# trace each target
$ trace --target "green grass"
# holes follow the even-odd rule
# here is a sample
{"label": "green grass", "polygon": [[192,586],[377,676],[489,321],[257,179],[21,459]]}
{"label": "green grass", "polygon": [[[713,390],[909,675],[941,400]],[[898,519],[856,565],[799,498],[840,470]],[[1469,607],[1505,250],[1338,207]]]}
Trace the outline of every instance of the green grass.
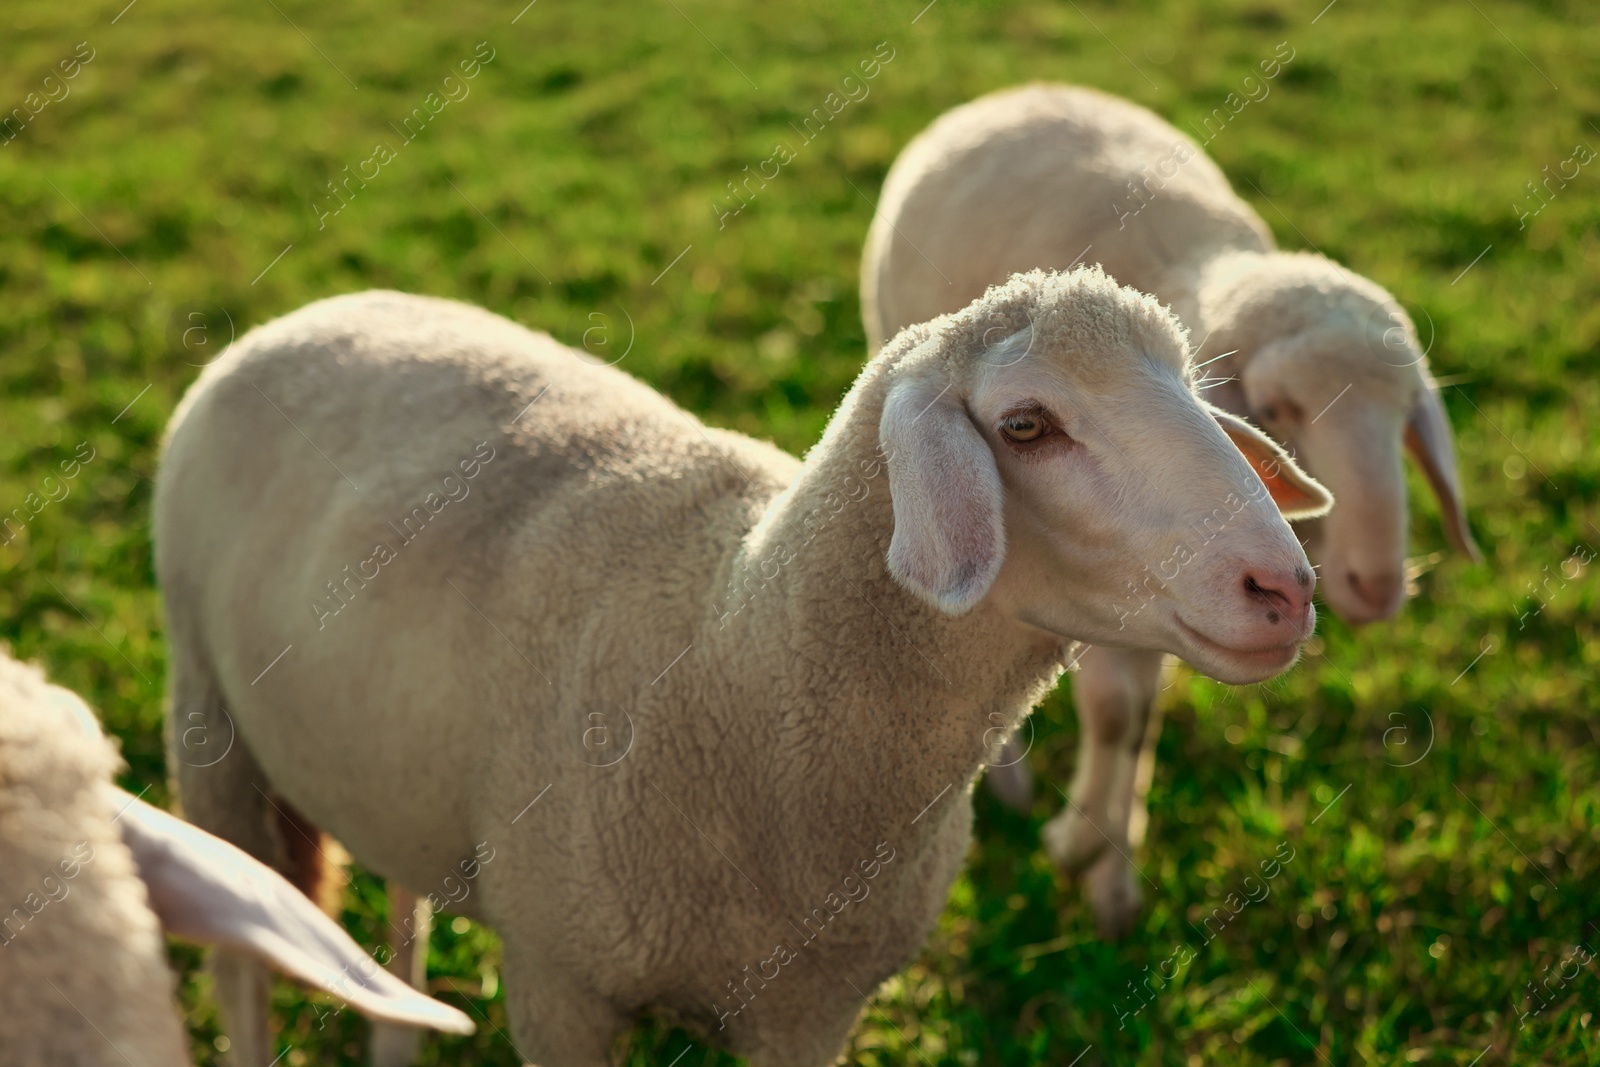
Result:
{"label": "green grass", "polygon": [[[1358,632],[1328,620],[1317,657],[1270,685],[1233,690],[1183,672],[1168,693],[1144,870],[1150,907],[1133,937],[1100,944],[1076,890],[1059,886],[1033,844],[1060,797],[1047,787],[1027,820],[980,798],[972,859],[924,956],[877,994],[850,1053],[860,1064],[1062,1064],[1193,1064],[1600,1062],[1600,982],[1591,966],[1563,985],[1553,978],[1576,943],[1599,949],[1595,691],[1600,649],[1593,568],[1551,584],[1540,611],[1529,589],[1582,546],[1598,546],[1600,167],[1591,164],[1523,227],[1514,203],[1581,143],[1600,148],[1600,22],[1577,1],[1365,4],[1282,0],[1002,5],[922,0],[791,6],[697,0],[622,5],[508,4],[250,3],[100,0],[88,5],[13,0],[0,15],[0,108],[19,107],[81,40],[95,56],[0,154],[0,510],[20,506],[85,441],[95,456],[0,554],[0,635],[99,708],[130,764],[123,784],[167,800],[160,736],[165,650],[147,530],[159,435],[182,391],[231,334],[322,296],[380,285],[464,298],[604,354],[711,421],[801,449],[813,442],[863,360],[856,264],[878,186],[898,147],[942,110],[984,91],[1028,79],[1076,80],[1126,95],[1180,122],[1198,122],[1285,40],[1297,52],[1288,69],[1209,148],[1289,248],[1316,247],[1394,290],[1434,342],[1485,566],[1444,555],[1401,620]],[[492,932],[443,920],[430,949],[442,997],[493,1020],[475,1038],[430,1041],[426,1063],[511,1064]],[[359,1062],[365,1026],[285,984],[276,997],[290,1064]],[[869,91],[803,147],[792,128],[885,40],[894,51]],[[1193,927],[1284,841],[1295,854],[1271,888],[1207,945]],[[1070,777],[1076,728],[1063,693],[1037,715],[1033,765],[1049,781]],[[483,40],[495,57],[411,143],[394,129]],[[320,231],[310,203],[383,141],[395,157]],[[785,140],[797,157],[723,229],[712,204]],[[191,948],[174,948],[200,1061],[213,1062],[217,1025]],[[1189,944],[1195,956],[1141,1013],[1119,1025],[1134,983]],[[358,875],[344,920],[369,945],[382,920],[382,888]],[[670,1063],[690,1039],[657,1025],[635,1039],[630,1063]],[[1419,555],[1444,547],[1431,502],[1415,522]],[[1526,984],[1548,977],[1549,1007],[1527,1018]]]}

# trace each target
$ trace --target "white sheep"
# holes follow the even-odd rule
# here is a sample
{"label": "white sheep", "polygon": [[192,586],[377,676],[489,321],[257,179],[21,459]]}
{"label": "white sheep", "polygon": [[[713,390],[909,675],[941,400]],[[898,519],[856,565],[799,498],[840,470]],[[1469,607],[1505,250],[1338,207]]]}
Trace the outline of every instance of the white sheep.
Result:
{"label": "white sheep", "polygon": [[[494,851],[456,911],[499,928],[511,1036],[524,1060],[550,1067],[607,1064],[614,1041],[645,1010],[676,1019],[761,1066],[832,1063],[869,994],[920,950],[968,847],[971,785],[995,721],[1015,724],[1058,677],[1074,640],[1178,650],[1217,677],[1245,683],[1286,669],[1315,622],[1305,555],[1251,468],[1264,469],[1290,511],[1323,510],[1327,495],[1257,430],[1206,408],[1194,392],[1182,327],[1155,302],[1084,270],[1013,278],[958,314],[907,330],[869,363],[804,464],[768,444],[709,427],[629,376],[488,312],[453,302],[380,291],[320,301],[254,331],[203,372],[174,415],[154,496],[155,553],[169,621],[175,706],[238,725],[238,744],[213,766],[175,763],[186,814],[263,857],[282,855],[266,805],[270,791],[339,840],[362,865],[419,894],[481,848]],[[258,1020],[265,1007],[244,981],[219,993],[227,1019]],[[1180,550],[1180,573],[1163,585],[1145,576]],[[268,1050],[235,1046],[236,1063],[259,1067]]]}
{"label": "white sheep", "polygon": [[[1199,341],[1196,358],[1215,382],[1205,395],[1221,407],[1261,424],[1287,447],[1340,501],[1329,517],[1306,527],[1328,604],[1353,623],[1388,617],[1404,597],[1408,517],[1401,444],[1417,462],[1439,499],[1444,529],[1457,548],[1477,558],[1462,506],[1446,416],[1409,318],[1387,291],[1322,256],[1276,251],[1267,227],[1195,142],[1147,110],[1092,89],[1032,84],[992,94],[949,111],[911,142],[891,167],[865,249],[861,276],[863,313],[869,344],[883,344],[900,326],[958,308],[1014,271],[1097,262],[1119,282],[1155,296],[1171,307]],[[1135,651],[1093,649],[1073,685],[1084,738],[1069,807],[1045,830],[1045,843],[1060,868],[1074,874],[1091,865],[1087,890],[1105,933],[1125,932],[1138,910],[1139,887],[1128,854],[1142,836],[1155,729],[1149,713],[1160,681],[1161,656]],[[1014,753],[1003,761],[1002,798],[1028,798],[1026,767]]]}
{"label": "white sheep", "polygon": [[469,1034],[474,1026],[462,1013],[423,996],[382,970],[332,921],[282,878],[230,845],[127,794],[110,783],[120,760],[80,699],[0,651],[0,909],[0,1013],[5,1018],[0,1065],[72,1064],[81,1067],[171,1067],[191,1061],[186,1034],[176,1009],[162,930],[187,939],[222,943],[253,954],[343,999],[375,1018]]}

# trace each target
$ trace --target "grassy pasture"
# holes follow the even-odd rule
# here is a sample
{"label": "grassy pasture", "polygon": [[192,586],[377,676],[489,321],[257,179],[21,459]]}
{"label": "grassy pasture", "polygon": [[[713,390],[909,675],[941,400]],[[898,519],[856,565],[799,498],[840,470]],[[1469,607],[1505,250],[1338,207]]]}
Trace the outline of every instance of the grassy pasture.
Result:
{"label": "grassy pasture", "polygon": [[[1288,248],[1316,248],[1389,287],[1413,311],[1446,391],[1484,566],[1450,556],[1419,478],[1415,553],[1436,558],[1400,620],[1358,632],[1326,617],[1314,656],[1281,681],[1233,690],[1183,671],[1169,690],[1143,868],[1148,914],[1127,942],[1101,944],[1075,890],[1059,886],[1033,843],[1061,799],[1047,787],[1029,819],[978,798],[978,843],[925,955],[876,995],[850,1050],[862,1065],[1600,1063],[1600,976],[1569,961],[1600,946],[1596,685],[1600,646],[1592,556],[1599,544],[1600,169],[1540,185],[1600,135],[1600,19],[1577,0],[1143,2],[1005,3],[910,0],[766,5],[707,0],[631,4],[350,2],[10,1],[0,13],[0,154],[0,512],[26,511],[0,538],[0,637],[91,701],[123,746],[127,787],[167,800],[161,738],[166,654],[147,525],[161,430],[187,384],[238,332],[319,297],[378,285],[467,299],[606,356],[707,419],[803,451],[863,363],[856,264],[880,183],[899,146],[950,105],[1031,78],[1092,83],[1197,127],[1286,41],[1295,58],[1207,147]],[[442,996],[488,1022],[474,1038],[430,1040],[424,1063],[513,1064],[491,930],[445,917],[432,937],[430,971]],[[276,1002],[286,1064],[361,1063],[365,1025],[285,984]],[[1058,692],[1036,717],[1032,764],[1046,782],[1069,780],[1077,732],[1068,699]],[[218,1026],[193,949],[174,947],[199,1063],[216,1062]],[[633,1041],[629,1063],[699,1065],[718,1057],[659,1023]],[[1289,855],[1265,896],[1212,936],[1203,923],[1263,860]],[[369,945],[384,922],[381,885],[358,872],[346,899],[345,924]],[[879,69],[823,127],[802,123],[870,59]],[[782,147],[793,158],[745,205],[728,188]],[[1140,1000],[1132,989],[1176,969]]]}

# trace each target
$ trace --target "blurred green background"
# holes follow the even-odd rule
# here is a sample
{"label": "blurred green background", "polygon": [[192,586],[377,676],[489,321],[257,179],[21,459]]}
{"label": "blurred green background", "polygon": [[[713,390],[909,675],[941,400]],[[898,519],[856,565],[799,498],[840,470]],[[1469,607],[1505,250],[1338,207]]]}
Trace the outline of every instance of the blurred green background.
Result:
{"label": "blurred green background", "polygon": [[[0,548],[0,637],[98,707],[129,762],[123,784],[166,801],[161,733],[165,649],[147,530],[160,433],[183,390],[236,333],[319,297],[382,285],[476,302],[620,364],[708,420],[802,450],[812,443],[865,358],[856,296],[858,256],[881,181],[898,148],[941,111],[991,89],[1035,78],[1082,82],[1125,95],[1184,125],[1210,112],[1286,40],[1296,59],[1208,148],[1288,248],[1316,247],[1388,287],[1411,309],[1444,382],[1484,566],[1447,555],[1430,499],[1418,503],[1419,596],[1395,623],[1356,632],[1325,615],[1316,655],[1275,683],[1234,690],[1182,672],[1169,690],[1146,849],[1147,915],[1125,943],[1099,943],[1076,888],[1059,886],[1034,844],[1060,795],[1046,786],[1031,819],[1008,814],[980,793],[973,859],[922,959],[878,992],[850,1049],[859,1064],[1600,1063],[1595,966],[1563,979],[1576,945],[1599,948],[1595,677],[1600,651],[1593,568],[1575,564],[1597,546],[1600,165],[1530,193],[1581,146],[1600,148],[1600,20],[1593,5],[1573,2],[1173,2],[756,4],[693,0],[624,4],[373,3],[9,0],[0,14],[0,107],[16,118],[0,134],[0,507],[31,516]],[[424,1063],[511,1064],[491,930],[443,917],[430,946],[434,989],[487,1023],[473,1039],[428,1039]],[[361,1062],[366,1026],[328,1000],[282,984],[275,998],[286,1064]],[[1193,927],[1284,841],[1296,852],[1272,888],[1207,945]],[[1060,693],[1036,717],[1032,764],[1047,782],[1069,779],[1077,727]],[[793,128],[884,42],[891,55],[869,89],[803,147]],[[215,1062],[217,1025],[194,949],[174,947],[198,1062]],[[696,1065],[718,1057],[658,1024],[633,1041],[630,1063]],[[797,156],[736,218],[726,187],[783,141]],[[382,886],[358,873],[343,920],[369,946],[383,922]],[[481,71],[420,130],[402,124],[483,41]],[[1196,959],[1137,1016],[1129,988],[1187,943]],[[335,215],[327,183],[369,164],[381,144],[390,157]],[[74,479],[44,482],[90,452]]]}

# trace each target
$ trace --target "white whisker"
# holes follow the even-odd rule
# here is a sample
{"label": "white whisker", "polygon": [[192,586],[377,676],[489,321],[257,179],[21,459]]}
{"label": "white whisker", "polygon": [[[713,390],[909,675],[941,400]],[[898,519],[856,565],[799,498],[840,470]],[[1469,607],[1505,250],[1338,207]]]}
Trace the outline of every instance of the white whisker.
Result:
{"label": "white whisker", "polygon": [[1240,350],[1234,349],[1220,354],[1202,363],[1196,364],[1192,369],[1198,370],[1229,356],[1236,354]]}

